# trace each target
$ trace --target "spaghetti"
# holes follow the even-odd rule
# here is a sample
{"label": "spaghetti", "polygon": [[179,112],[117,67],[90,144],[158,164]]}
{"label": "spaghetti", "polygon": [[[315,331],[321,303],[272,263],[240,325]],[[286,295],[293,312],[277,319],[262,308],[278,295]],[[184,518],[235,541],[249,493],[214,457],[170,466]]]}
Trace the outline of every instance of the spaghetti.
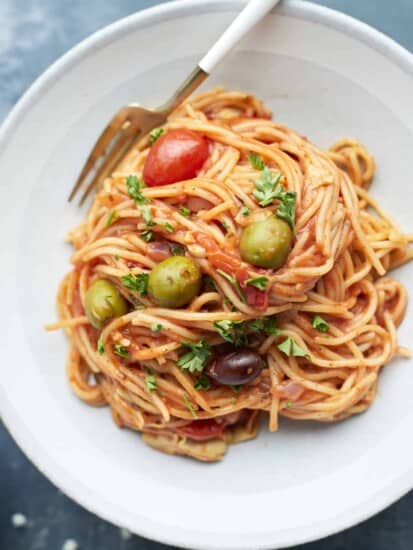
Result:
{"label": "spaghetti", "polygon": [[[140,431],[148,444],[167,453],[188,455],[204,461],[220,460],[229,444],[256,437],[262,412],[269,416],[269,430],[277,431],[279,415],[298,420],[336,421],[366,410],[375,398],[380,369],[396,355],[407,356],[409,352],[398,346],[396,330],[404,316],[407,300],[406,289],[386,272],[413,258],[409,245],[413,237],[403,234],[367,191],[375,171],[373,158],[361,143],[345,138],[325,153],[295,131],[272,121],[266,107],[255,97],[243,93],[215,89],[195,97],[175,111],[163,128],[141,139],[98,191],[85,221],[69,233],[68,239],[74,247],[73,268],[60,285],[57,302],[60,322],[47,328],[65,328],[71,342],[66,371],[75,395],[92,406],[109,405],[116,425]],[[206,159],[192,177],[145,186],[141,183],[156,146],[175,130],[191,132],[207,142]],[[277,269],[246,262],[240,249],[247,227],[278,218],[290,236],[288,254]],[[177,257],[195,267],[203,278],[193,285],[185,307],[164,306],[155,296],[164,289],[152,272],[168,258],[172,269]],[[105,282],[113,315],[97,328],[90,310],[90,289],[97,280]],[[244,368],[244,378],[231,385],[232,376]],[[185,302],[186,286],[177,292]],[[118,306],[110,302],[116,292]]]}

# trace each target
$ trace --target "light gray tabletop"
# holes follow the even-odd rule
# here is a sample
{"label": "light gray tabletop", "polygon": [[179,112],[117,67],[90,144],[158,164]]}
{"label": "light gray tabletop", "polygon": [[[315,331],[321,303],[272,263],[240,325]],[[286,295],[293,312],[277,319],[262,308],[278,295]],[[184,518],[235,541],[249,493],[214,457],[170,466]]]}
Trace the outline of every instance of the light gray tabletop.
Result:
{"label": "light gray tabletop", "polygon": [[[60,550],[65,540],[76,539],[80,550],[166,550],[170,547],[127,534],[87,512],[66,497],[46,480],[26,459],[0,423],[0,550]],[[0,0],[0,121],[4,117],[28,86],[47,66],[80,40],[96,30],[117,19],[149,6],[162,2],[153,0]],[[384,512],[356,527],[318,542],[295,548],[302,550],[413,550],[413,491]],[[372,25],[391,36],[407,48],[413,51],[413,0],[321,0],[317,3],[348,13]],[[18,529],[12,526],[11,517],[16,511],[27,516],[28,526]]]}

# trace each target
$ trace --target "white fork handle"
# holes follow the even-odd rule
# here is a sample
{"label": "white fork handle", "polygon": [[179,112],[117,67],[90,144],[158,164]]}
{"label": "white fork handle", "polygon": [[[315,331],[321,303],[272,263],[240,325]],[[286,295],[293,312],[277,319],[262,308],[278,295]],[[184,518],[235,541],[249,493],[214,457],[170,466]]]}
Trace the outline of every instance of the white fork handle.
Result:
{"label": "white fork handle", "polygon": [[280,0],[249,0],[249,2],[238,16],[224,32],[217,41],[199,63],[199,66],[205,73],[210,74],[217,64],[218,64],[243,36],[247,34],[251,28],[255,26],[274,6],[278,4]]}

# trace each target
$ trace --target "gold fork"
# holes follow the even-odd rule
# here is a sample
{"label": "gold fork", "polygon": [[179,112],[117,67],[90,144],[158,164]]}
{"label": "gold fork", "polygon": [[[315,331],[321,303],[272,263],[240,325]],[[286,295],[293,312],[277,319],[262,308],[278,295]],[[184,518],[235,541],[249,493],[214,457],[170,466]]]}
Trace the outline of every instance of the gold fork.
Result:
{"label": "gold fork", "polygon": [[213,69],[242,37],[273,7],[281,0],[250,0],[242,11],[215,43],[184,82],[179,87],[172,97],[163,105],[155,110],[133,103],[120,109],[117,114],[113,117],[96,142],[68,198],[69,203],[81,188],[86,187],[79,201],[80,207],[94,188],[110,174],[125,155],[138,137],[142,137],[155,128],[163,124],[171,112],[183,102],[207,77]]}

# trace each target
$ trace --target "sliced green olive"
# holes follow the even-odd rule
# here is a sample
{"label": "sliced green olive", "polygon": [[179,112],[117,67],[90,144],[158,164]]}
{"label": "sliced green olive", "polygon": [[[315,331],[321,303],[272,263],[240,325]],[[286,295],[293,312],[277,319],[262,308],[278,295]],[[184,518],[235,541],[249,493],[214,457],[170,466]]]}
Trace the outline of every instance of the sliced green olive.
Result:
{"label": "sliced green olive", "polygon": [[240,253],[243,260],[253,265],[260,267],[276,269],[283,265],[290,251],[292,238],[292,232],[288,223],[281,219],[273,215],[264,220],[252,223],[245,228],[242,233],[240,243]]}
{"label": "sliced green olive", "polygon": [[100,329],[109,321],[114,318],[119,317],[127,313],[128,309],[127,302],[114,285],[110,282],[104,279],[98,279],[92,283],[87,292],[85,302],[85,306],[86,314],[91,324],[96,328]]}
{"label": "sliced green olive", "polygon": [[148,295],[156,304],[162,307],[174,308],[178,308],[187,304],[198,294],[201,284],[201,273],[197,264],[192,260],[183,256],[173,256],[157,264],[152,270],[149,276],[148,283]]}

